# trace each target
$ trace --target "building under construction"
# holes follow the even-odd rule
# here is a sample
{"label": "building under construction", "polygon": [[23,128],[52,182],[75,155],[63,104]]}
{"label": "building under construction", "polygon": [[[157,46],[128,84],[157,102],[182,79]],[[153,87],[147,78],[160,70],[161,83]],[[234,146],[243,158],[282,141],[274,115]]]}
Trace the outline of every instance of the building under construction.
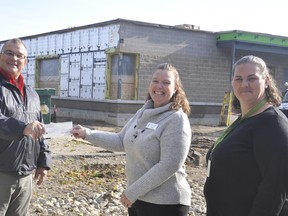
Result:
{"label": "building under construction", "polygon": [[[288,37],[236,30],[221,32],[202,31],[199,26],[187,25],[187,24],[172,26],[121,19],[116,19],[110,21],[22,37],[28,51],[28,63],[23,73],[27,83],[37,88],[55,88],[55,94],[51,98],[51,106],[57,106],[57,116],[74,119],[91,120],[99,120],[121,126],[142,106],[146,98],[149,82],[152,74],[159,63],[167,62],[172,63],[178,70],[192,109],[190,119],[192,124],[218,125],[225,94],[231,90],[231,69],[234,62],[244,55],[252,54],[263,58],[267,63],[281,90],[285,91],[285,83],[288,79]],[[5,41],[0,41],[1,47]]]}

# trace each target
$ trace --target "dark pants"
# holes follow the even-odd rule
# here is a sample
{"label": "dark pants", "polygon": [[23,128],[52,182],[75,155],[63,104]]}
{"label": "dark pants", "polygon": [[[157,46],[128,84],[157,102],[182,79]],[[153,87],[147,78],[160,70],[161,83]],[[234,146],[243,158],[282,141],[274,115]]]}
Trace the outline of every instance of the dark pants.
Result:
{"label": "dark pants", "polygon": [[180,204],[174,205],[159,205],[138,200],[134,203],[133,203],[132,207],[128,209],[129,216],[187,216],[189,212],[189,206],[181,205]]}

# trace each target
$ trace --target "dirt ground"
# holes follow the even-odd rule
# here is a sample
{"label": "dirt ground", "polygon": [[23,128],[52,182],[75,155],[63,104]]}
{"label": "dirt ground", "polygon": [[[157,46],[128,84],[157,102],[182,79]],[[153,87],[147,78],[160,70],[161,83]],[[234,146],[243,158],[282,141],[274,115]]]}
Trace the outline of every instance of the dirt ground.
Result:
{"label": "dirt ground", "polygon": [[[106,190],[117,190],[117,185],[125,184],[124,168],[125,164],[125,157],[123,153],[116,154],[91,145],[87,143],[68,136],[49,139],[49,144],[52,152],[53,160],[53,166],[45,182],[40,186],[33,187],[33,197],[38,197],[47,198],[56,197],[60,198],[69,196],[72,192],[74,196],[83,196]],[[225,129],[224,127],[213,127],[197,125],[192,127],[192,133],[193,135],[190,152],[186,162],[186,169],[188,176],[189,182],[197,182],[204,183],[206,176],[206,170],[204,157],[207,151],[221,131]],[[80,123],[85,126],[94,129],[116,132],[122,127],[117,127],[100,122],[88,123]],[[199,152],[202,156],[196,162],[194,156],[195,151]]]}

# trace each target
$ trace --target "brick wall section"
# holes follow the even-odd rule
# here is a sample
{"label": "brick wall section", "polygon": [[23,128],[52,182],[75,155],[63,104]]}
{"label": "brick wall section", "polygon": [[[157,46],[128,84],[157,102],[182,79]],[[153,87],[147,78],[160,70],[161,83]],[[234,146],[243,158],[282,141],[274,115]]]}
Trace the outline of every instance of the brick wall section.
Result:
{"label": "brick wall section", "polygon": [[172,63],[179,71],[181,80],[189,100],[193,105],[193,102],[200,103],[222,103],[224,93],[229,90],[230,54],[216,47],[216,39],[214,33],[194,30],[185,30],[172,27],[159,28],[159,26],[149,25],[145,26],[127,22],[123,22],[121,26],[119,34],[124,40],[124,45],[121,46],[121,52],[136,53],[141,53],[140,58],[138,96],[139,100],[144,100],[147,94],[147,90],[152,73],[155,71],[155,67],[160,63],[167,62]]}
{"label": "brick wall section", "polygon": [[[124,46],[121,46],[120,52],[136,53],[140,53],[140,60],[138,94],[138,99],[142,100],[146,98],[148,85],[152,74],[159,63],[168,62],[172,63],[178,70],[184,87],[189,100],[191,104],[195,103],[212,104],[222,104],[224,93],[232,88],[230,79],[231,75],[231,48],[216,47],[216,35],[212,32],[207,32],[203,31],[178,29],[170,26],[152,25],[141,25],[131,22],[123,22],[119,32],[120,38],[124,38]],[[252,51],[241,51],[237,50],[235,60],[249,54],[256,55],[264,59],[268,65],[274,67],[275,79],[281,91],[285,91],[286,87],[284,85],[285,81],[283,72],[288,70],[288,65],[287,56],[273,53],[267,53]]]}

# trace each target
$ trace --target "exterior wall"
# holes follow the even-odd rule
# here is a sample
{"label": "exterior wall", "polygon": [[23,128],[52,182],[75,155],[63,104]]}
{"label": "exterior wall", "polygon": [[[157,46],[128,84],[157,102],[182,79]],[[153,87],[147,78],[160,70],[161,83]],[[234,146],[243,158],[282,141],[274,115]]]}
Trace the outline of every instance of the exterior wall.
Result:
{"label": "exterior wall", "polygon": [[216,47],[215,33],[192,30],[185,30],[174,28],[162,27],[150,25],[144,26],[140,26],[133,23],[126,23],[121,23],[120,32],[120,38],[124,38],[124,42],[120,47],[121,52],[140,53],[140,61],[139,76],[138,80],[140,80],[138,87],[138,98],[144,100],[147,94],[147,89],[152,74],[159,63],[168,62],[172,63],[178,70],[189,101],[193,104],[202,103],[210,104],[213,103],[221,104],[225,93],[228,89],[230,65],[230,60],[229,55]]}
{"label": "exterior wall", "polygon": [[[111,24],[106,26],[94,27],[89,27],[78,30],[61,32],[42,36],[32,36],[23,40],[26,45],[28,52],[28,64],[23,73],[27,83],[38,88],[38,84],[36,66],[37,60],[45,56],[53,58],[58,57],[60,64],[60,90],[58,94],[61,97],[77,97],[91,99],[105,99],[104,93],[107,81],[105,75],[106,63],[107,57],[105,51],[106,49],[115,48],[122,53],[132,53],[139,54],[140,58],[138,76],[138,90],[137,95],[138,100],[145,100],[147,93],[147,88],[152,74],[158,63],[169,62],[176,66],[179,72],[188,98],[191,103],[217,104],[221,104],[224,94],[228,89],[230,65],[229,53],[224,52],[216,47],[215,33],[196,30],[189,30],[166,26],[135,24],[134,22],[120,21],[119,24]],[[119,44],[119,39],[123,39],[123,43]]]}
{"label": "exterior wall", "polygon": [[124,126],[125,124],[133,115],[139,108],[143,106],[144,101],[131,101],[127,100],[123,101],[115,100],[92,100],[77,98],[68,98],[52,97],[50,102],[58,107],[57,116],[56,118],[62,118],[69,119],[73,121],[78,120],[92,121],[103,121],[115,125],[120,126]]}
{"label": "exterior wall", "polygon": [[[88,27],[84,29],[69,31],[57,32],[40,36],[33,36],[22,39],[28,51],[28,63],[23,71],[23,75],[27,84],[35,87],[39,87],[39,69],[37,65],[39,61],[47,59],[59,59],[59,89],[55,94],[61,97],[74,97],[92,99],[104,99],[105,97],[106,80],[105,76],[106,62],[106,55],[105,51],[107,48],[116,47],[118,44],[119,38],[118,34],[119,26],[118,24],[95,27]],[[48,82],[51,77],[47,77],[47,82]],[[0,43],[1,48],[4,43]]]}
{"label": "exterior wall", "polygon": [[[77,98],[63,98],[52,96],[51,100],[51,104],[56,105],[58,111],[56,112],[57,117],[53,116],[57,119],[68,119],[74,121],[85,121],[89,122],[98,121],[102,121],[119,126],[124,126],[127,121],[136,113],[136,111],[142,107],[145,101],[135,100],[92,100]],[[204,105],[202,106],[192,106],[194,113],[189,119],[190,119],[191,124],[214,125],[218,125],[219,121],[218,117],[220,112],[219,108],[211,105]]]}

